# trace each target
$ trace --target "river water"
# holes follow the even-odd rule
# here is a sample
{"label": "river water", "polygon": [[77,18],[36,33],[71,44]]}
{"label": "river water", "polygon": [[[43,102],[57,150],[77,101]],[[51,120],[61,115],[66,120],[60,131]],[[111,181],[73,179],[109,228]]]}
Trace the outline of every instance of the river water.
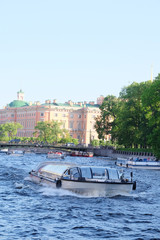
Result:
{"label": "river water", "polygon": [[[30,181],[28,176],[28,172],[33,169],[41,162],[46,161],[46,155],[26,154],[22,157],[15,157],[3,154],[0,154],[0,240],[24,239],[51,240],[64,240],[68,239],[72,240],[99,239],[110,239],[127,240],[138,239],[136,240],[160,239],[160,171],[150,170],[133,170],[134,180],[137,180],[137,189],[128,196],[102,197],[96,197],[92,196],[86,197],[77,195],[70,192],[59,189],[54,189],[38,185]],[[65,161],[91,165],[110,166],[114,166],[114,161],[104,158],[97,157],[89,158],[76,158],[67,156]],[[130,173],[131,169],[125,169],[126,174]]]}

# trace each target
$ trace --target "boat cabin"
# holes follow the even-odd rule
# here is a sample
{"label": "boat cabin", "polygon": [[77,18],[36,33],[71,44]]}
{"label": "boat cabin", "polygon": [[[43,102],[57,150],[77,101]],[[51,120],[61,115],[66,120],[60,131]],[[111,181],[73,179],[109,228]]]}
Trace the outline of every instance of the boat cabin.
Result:
{"label": "boat cabin", "polygon": [[103,167],[94,167],[86,166],[83,166],[79,167],[73,167],[66,170],[62,176],[62,178],[67,179],[79,180],[83,180],[87,179],[89,180],[93,179],[110,180],[116,180],[120,178],[119,173],[116,169],[109,168]]}
{"label": "boat cabin", "polygon": [[116,180],[120,179],[120,175],[117,169],[102,167],[83,166],[69,165],[63,164],[65,165],[49,163],[41,166],[37,169],[38,175],[41,175],[50,178],[54,179],[59,178],[69,180],[77,180],[81,181],[88,180],[96,180],[94,179],[100,180],[104,180],[102,181],[109,180]]}

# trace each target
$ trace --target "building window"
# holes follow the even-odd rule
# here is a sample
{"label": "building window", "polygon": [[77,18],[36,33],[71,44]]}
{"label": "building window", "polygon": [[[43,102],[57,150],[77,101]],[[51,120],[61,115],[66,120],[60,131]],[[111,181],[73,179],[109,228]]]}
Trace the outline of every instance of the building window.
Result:
{"label": "building window", "polygon": [[81,115],[78,115],[78,118],[81,118]]}
{"label": "building window", "polygon": [[82,129],[81,128],[81,122],[78,122],[77,125],[78,130]]}
{"label": "building window", "polygon": [[73,118],[75,116],[72,114],[70,114],[70,118]]}
{"label": "building window", "polygon": [[14,117],[14,114],[11,114],[11,117]]}
{"label": "building window", "polygon": [[70,125],[69,123],[70,128],[74,129],[73,128],[73,121],[70,121]]}
{"label": "building window", "polygon": [[41,113],[41,116],[44,116],[44,113]]}

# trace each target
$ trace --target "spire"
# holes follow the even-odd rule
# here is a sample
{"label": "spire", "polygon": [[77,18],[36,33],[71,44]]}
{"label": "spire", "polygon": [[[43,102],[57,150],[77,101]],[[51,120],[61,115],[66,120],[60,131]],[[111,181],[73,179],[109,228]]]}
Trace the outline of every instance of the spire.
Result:
{"label": "spire", "polygon": [[23,102],[24,98],[24,94],[22,90],[21,89],[18,93],[17,91],[17,100],[22,100]]}

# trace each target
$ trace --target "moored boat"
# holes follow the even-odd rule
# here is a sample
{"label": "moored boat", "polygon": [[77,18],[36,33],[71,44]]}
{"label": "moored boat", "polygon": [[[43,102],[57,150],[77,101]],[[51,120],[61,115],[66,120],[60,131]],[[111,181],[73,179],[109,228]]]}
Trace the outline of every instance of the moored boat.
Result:
{"label": "moored boat", "polygon": [[25,152],[26,151],[18,150],[11,150],[7,152],[7,155],[16,156],[23,156]]}
{"label": "moored boat", "polygon": [[155,159],[145,158],[140,158],[136,157],[138,158],[130,158],[125,160],[119,159],[117,160],[116,165],[123,167],[130,168],[144,169],[155,170],[160,170],[160,161],[156,161]]}
{"label": "moored boat", "polygon": [[0,153],[4,153],[7,154],[8,153],[8,149],[2,149],[1,148]]}
{"label": "moored boat", "polygon": [[29,173],[32,180],[37,183],[46,184],[51,186],[55,188],[60,188],[71,191],[77,193],[87,195],[101,196],[120,195],[129,194],[133,190],[135,190],[136,186],[136,182],[134,182],[131,175],[131,179],[126,179],[117,169],[113,168],[106,167],[90,166],[81,166],[73,164],[65,163],[45,162],[40,164],[37,168]]}
{"label": "moored boat", "polygon": [[70,156],[79,157],[93,157],[93,152],[89,152],[77,151],[72,151],[70,155]]}
{"label": "moored boat", "polygon": [[47,158],[54,159],[64,159],[65,158],[65,154],[63,152],[59,151],[50,151],[49,153],[48,151]]}

